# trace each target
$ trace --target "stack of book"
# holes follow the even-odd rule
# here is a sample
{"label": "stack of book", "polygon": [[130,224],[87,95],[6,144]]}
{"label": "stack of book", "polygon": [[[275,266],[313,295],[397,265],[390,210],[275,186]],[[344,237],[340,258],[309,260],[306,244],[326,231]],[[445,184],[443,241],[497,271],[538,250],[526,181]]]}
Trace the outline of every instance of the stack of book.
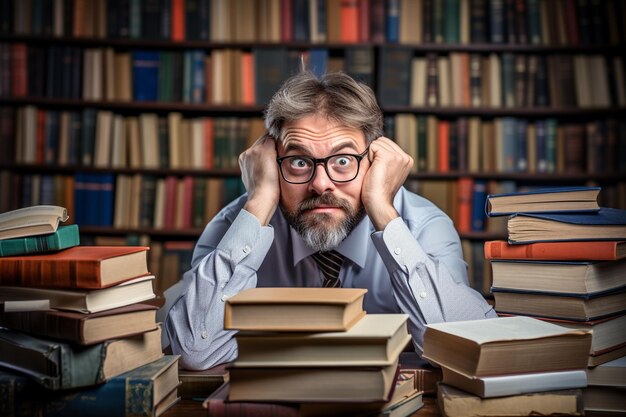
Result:
{"label": "stack of book", "polygon": [[409,415],[421,406],[421,392],[416,391],[414,374],[402,374],[398,367],[399,354],[411,339],[407,329],[407,315],[398,314],[366,315],[362,305],[366,289],[322,288],[254,288],[243,291],[227,300],[225,312],[225,328],[238,330],[236,336],[239,352],[237,360],[230,365],[228,385],[208,398],[205,404],[211,416],[237,412],[246,407],[262,407],[258,403],[268,403],[283,410],[284,415],[344,415],[355,412],[388,415]]}
{"label": "stack of book", "polygon": [[588,359],[588,367],[594,367],[626,355],[626,275],[626,210],[599,207],[597,201],[600,187],[569,187],[512,194],[489,195],[487,202],[487,215],[507,215],[508,241],[491,241],[485,243],[485,257],[490,260],[493,274],[493,291],[497,313],[533,316],[572,329],[593,330],[593,340]]}
{"label": "stack of book", "polygon": [[[35,206],[0,215],[0,229],[5,233],[0,241],[0,353],[0,402],[9,415],[15,415],[26,407],[30,414],[47,416],[84,414],[110,416],[131,414],[150,416],[159,414],[177,401],[178,371],[178,356],[163,356],[161,345],[161,329],[156,320],[156,306],[141,303],[155,297],[152,288],[153,276],[148,273],[146,254],[148,247],[132,247],[80,246],[77,225],[58,227],[58,219],[66,220],[65,208],[57,207]],[[43,220],[41,213],[55,211],[61,215],[47,213],[53,221]],[[32,228],[34,223],[44,223],[43,227]]]}
{"label": "stack of book", "polygon": [[443,378],[438,388],[439,407],[444,416],[467,416],[468,409],[476,416],[529,415],[582,415],[582,393],[580,389],[588,384],[585,370],[592,338],[590,330],[569,329],[533,318],[520,316],[469,321],[429,324],[425,332],[423,357],[442,366]]}

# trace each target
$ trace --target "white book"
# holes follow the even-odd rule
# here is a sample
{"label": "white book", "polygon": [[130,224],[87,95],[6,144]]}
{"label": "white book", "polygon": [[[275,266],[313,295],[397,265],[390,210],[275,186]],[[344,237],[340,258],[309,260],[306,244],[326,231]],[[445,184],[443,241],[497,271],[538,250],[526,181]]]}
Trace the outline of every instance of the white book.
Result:
{"label": "white book", "polygon": [[567,389],[582,388],[587,386],[587,376],[585,370],[578,370],[550,372],[516,374],[482,377],[475,377],[469,376],[445,367],[442,367],[443,378],[442,382],[451,386],[459,388],[481,397],[486,398],[517,395],[536,392],[540,392]]}
{"label": "white book", "polygon": [[56,231],[60,222],[65,222],[68,218],[67,211],[64,207],[49,205],[36,205],[7,212],[0,214],[0,240],[5,239],[14,238],[52,233]]}

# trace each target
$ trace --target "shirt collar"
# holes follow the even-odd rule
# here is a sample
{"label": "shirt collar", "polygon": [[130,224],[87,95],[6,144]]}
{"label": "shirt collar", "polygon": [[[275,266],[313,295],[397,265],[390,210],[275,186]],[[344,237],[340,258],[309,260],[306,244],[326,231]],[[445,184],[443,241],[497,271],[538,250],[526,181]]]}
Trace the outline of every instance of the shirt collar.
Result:
{"label": "shirt collar", "polygon": [[[370,234],[374,231],[368,216],[366,215],[339,246],[335,250],[362,268],[364,267],[366,260]],[[293,247],[293,264],[296,265],[305,258],[316,252],[309,247],[295,229],[289,226],[290,235]]]}

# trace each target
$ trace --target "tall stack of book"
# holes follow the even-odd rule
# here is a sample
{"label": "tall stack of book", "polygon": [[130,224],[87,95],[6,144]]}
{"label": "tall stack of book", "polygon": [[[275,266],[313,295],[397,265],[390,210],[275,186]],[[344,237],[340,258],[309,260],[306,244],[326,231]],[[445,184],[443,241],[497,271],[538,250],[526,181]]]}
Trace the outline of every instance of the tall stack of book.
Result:
{"label": "tall stack of book", "polygon": [[441,412],[446,416],[467,416],[469,409],[474,416],[528,415],[583,415],[581,387],[586,387],[587,381],[585,370],[592,337],[589,330],[569,329],[529,317],[506,317],[482,320],[429,324],[425,332],[423,357],[440,365],[443,372],[443,379],[438,388],[438,399]]}
{"label": "tall stack of book", "polygon": [[142,302],[153,298],[152,281],[154,277],[148,273],[146,254],[148,247],[132,247],[80,246],[77,225],[58,227],[58,223],[67,219],[66,209],[53,206],[34,206],[0,215],[0,306],[0,402],[9,415],[19,415],[25,409],[29,415],[55,416],[83,414],[109,416],[141,415],[148,416],[158,415],[178,400],[178,356],[163,356],[161,345],[161,329],[156,320],[156,307]]}
{"label": "tall stack of book", "polygon": [[362,305],[366,289],[320,288],[253,288],[242,292],[227,300],[225,314],[225,328],[239,330],[236,336],[239,352],[237,360],[230,366],[228,386],[207,399],[205,405],[212,416],[234,412],[234,408],[259,407],[259,403],[283,404],[284,415],[343,415],[356,412],[389,415],[409,415],[421,406],[421,393],[415,389],[414,382],[399,374],[398,361],[400,353],[411,339],[407,329],[407,316],[402,314],[366,315]]}
{"label": "tall stack of book", "polygon": [[588,359],[588,366],[592,368],[626,355],[626,275],[626,210],[599,207],[597,201],[600,187],[567,187],[556,189],[546,189],[514,194],[489,195],[487,203],[487,215],[510,215],[507,221],[508,241],[491,241],[485,243],[485,257],[491,261],[493,276],[493,292],[498,313],[533,316],[572,329],[593,330],[593,340]]}

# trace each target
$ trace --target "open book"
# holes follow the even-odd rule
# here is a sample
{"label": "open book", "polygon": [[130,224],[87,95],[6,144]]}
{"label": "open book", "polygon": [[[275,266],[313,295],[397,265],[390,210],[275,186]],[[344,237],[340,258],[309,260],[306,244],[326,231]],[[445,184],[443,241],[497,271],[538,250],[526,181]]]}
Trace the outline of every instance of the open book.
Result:
{"label": "open book", "polygon": [[0,214],[0,240],[5,239],[46,234],[55,232],[58,228],[59,222],[65,222],[68,218],[67,211],[64,207],[49,205],[39,205],[19,209]]}

